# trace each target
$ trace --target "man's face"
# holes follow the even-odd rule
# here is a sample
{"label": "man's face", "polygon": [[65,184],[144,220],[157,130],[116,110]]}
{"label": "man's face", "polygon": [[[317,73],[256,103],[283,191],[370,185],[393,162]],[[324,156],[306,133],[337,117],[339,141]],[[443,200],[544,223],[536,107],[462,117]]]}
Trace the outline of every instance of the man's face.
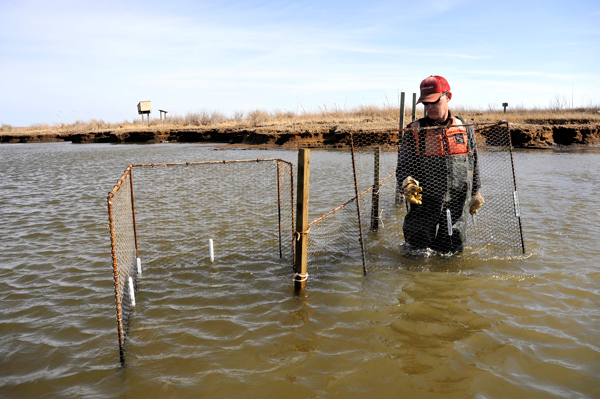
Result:
{"label": "man's face", "polygon": [[448,115],[448,102],[451,98],[452,94],[450,92],[441,95],[438,102],[431,102],[423,103],[426,109],[428,116],[432,119],[438,122],[443,122],[447,119]]}

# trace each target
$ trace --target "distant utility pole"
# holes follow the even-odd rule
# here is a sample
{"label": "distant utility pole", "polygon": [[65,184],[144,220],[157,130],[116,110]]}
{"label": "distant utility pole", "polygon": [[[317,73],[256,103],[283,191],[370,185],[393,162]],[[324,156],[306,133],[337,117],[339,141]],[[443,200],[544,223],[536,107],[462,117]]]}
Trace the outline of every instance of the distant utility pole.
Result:
{"label": "distant utility pole", "polygon": [[504,109],[504,113],[506,113],[506,108],[508,107],[508,103],[507,102],[503,102],[505,103],[502,103],[502,105]]}

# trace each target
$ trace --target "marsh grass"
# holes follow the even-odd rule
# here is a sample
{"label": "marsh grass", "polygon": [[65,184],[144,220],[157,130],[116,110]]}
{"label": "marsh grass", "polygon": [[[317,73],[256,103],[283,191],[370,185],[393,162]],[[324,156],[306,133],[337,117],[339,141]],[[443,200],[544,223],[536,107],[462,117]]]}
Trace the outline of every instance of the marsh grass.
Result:
{"label": "marsh grass", "polygon": [[505,113],[503,109],[497,109],[490,107],[486,110],[482,110],[465,107],[458,107],[452,109],[454,113],[465,117],[476,122],[491,122],[500,120],[504,120],[515,123],[542,124],[559,124],[582,123],[600,123],[600,105],[595,106],[576,108],[526,108],[522,106],[508,107]]}
{"label": "marsh grass", "polygon": [[[257,109],[248,112],[236,111],[230,117],[219,111],[205,111],[191,112],[183,116],[175,114],[167,117],[165,121],[154,118],[149,122],[138,119],[116,123],[106,122],[100,119],[93,119],[86,122],[79,119],[73,123],[62,123],[51,126],[44,123],[33,124],[28,127],[17,128],[7,124],[0,124],[1,133],[16,133],[26,134],[30,132],[42,133],[71,132],[91,132],[105,130],[140,130],[162,128],[202,127],[237,130],[238,129],[269,128],[280,131],[287,130],[308,130],[326,126],[343,128],[349,130],[393,129],[398,127],[399,115],[399,106],[384,105],[362,105],[352,108],[319,106],[317,111],[303,111],[299,113],[283,109],[268,111]],[[452,112],[474,122],[480,123],[506,120],[513,123],[546,124],[600,123],[600,106],[596,105],[583,108],[568,108],[559,104],[559,106],[544,108],[527,108],[520,106],[507,108],[506,114],[502,108],[479,109],[461,106],[451,107]],[[412,119],[412,109],[407,108],[405,112],[406,124]],[[417,106],[416,118],[423,117],[423,107]]]}
{"label": "marsh grass", "polygon": [[13,127],[13,126],[8,124],[2,123],[0,126],[0,131],[5,132],[12,132],[14,128]]}

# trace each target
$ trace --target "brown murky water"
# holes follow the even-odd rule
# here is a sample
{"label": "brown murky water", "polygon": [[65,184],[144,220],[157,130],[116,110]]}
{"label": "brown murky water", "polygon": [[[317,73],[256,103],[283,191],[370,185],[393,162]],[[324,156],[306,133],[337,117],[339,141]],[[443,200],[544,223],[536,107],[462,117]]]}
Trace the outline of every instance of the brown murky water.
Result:
{"label": "brown murky water", "polygon": [[[193,262],[168,264],[148,253],[127,344],[127,361],[124,368],[119,363],[105,197],[129,163],[192,161],[278,157],[296,162],[296,151],[210,151],[195,145],[103,145],[31,144],[0,146],[0,397],[75,397],[98,398],[133,397],[210,397],[363,398],[370,394],[382,398],[600,398],[600,200],[600,151],[516,151],[515,158],[527,255],[522,257],[455,261],[451,259],[407,260],[395,253],[382,253],[365,278],[357,265],[336,264],[313,273],[305,296],[294,297],[289,267],[277,263],[249,263],[222,269]],[[319,198],[319,184],[311,184],[311,197]],[[323,153],[314,152],[312,159],[314,171]],[[325,171],[310,173],[316,178],[332,174]]]}

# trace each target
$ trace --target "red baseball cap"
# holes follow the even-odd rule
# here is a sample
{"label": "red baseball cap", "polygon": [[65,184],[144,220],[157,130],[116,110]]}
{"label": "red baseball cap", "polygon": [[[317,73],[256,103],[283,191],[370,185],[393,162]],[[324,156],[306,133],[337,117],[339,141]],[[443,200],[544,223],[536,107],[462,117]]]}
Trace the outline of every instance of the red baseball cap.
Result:
{"label": "red baseball cap", "polygon": [[433,75],[421,81],[420,88],[421,93],[417,103],[426,102],[432,102],[437,101],[442,93],[446,92],[451,90],[449,85],[446,79],[440,76]]}

